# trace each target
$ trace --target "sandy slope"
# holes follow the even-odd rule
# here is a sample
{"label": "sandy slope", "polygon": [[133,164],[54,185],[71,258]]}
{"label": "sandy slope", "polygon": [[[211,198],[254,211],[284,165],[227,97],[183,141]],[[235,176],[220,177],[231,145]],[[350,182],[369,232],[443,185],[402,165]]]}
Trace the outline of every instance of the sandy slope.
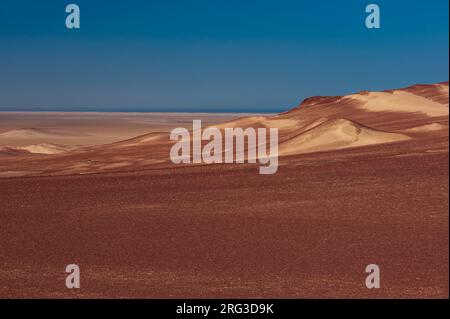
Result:
{"label": "sandy slope", "polygon": [[430,117],[447,116],[449,115],[449,110],[442,104],[425,97],[420,96],[406,91],[395,91],[391,92],[370,92],[366,94],[362,94],[350,95],[348,98],[356,100],[360,105],[358,106],[371,112],[394,112],[411,113],[418,112],[423,113]]}
{"label": "sandy slope", "polygon": [[36,112],[0,112],[0,146],[20,147],[44,143],[56,144],[67,146],[87,146],[98,145],[116,142],[152,132],[167,132],[178,125],[183,126],[190,125],[193,119],[200,119],[206,124],[222,123],[243,115],[235,114],[176,113],[106,113]]}
{"label": "sandy slope", "polygon": [[35,138],[54,138],[57,134],[57,132],[53,132],[48,130],[43,129],[31,128],[24,128],[20,129],[16,129],[0,133],[0,138],[16,138],[20,139]]}
{"label": "sandy slope", "polygon": [[[275,175],[261,176],[252,165],[218,165],[177,167],[84,175],[14,178],[1,178],[0,183],[2,204],[0,208],[0,298],[24,297],[53,298],[305,298],[448,298],[448,234],[448,152],[443,152],[445,137],[435,140],[410,141],[318,153],[283,157],[284,163]],[[79,263],[82,273],[82,290],[67,290],[64,285],[64,266],[70,263]],[[375,262],[381,267],[382,289],[365,289],[365,266]]]}
{"label": "sandy slope", "polygon": [[60,154],[68,151],[75,148],[71,147],[58,145],[47,143],[40,143],[42,144],[30,145],[23,147],[14,147],[8,146],[0,147],[0,155],[7,156],[8,154],[12,156],[28,155],[35,154],[45,154],[49,155]]}
{"label": "sandy slope", "polygon": [[408,87],[401,90],[412,93],[426,98],[444,105],[449,106],[449,82],[443,82],[434,85],[430,85],[420,84]]}
{"label": "sandy slope", "polygon": [[71,149],[70,147],[66,147],[58,145],[46,143],[41,143],[43,144],[31,145],[24,147],[18,147],[18,149],[25,150],[31,153],[40,154],[49,154],[47,155],[55,154],[59,154],[67,151]]}
{"label": "sandy slope", "polygon": [[426,124],[415,127],[405,130],[405,132],[413,132],[411,133],[418,132],[432,132],[437,131],[448,130],[448,125],[444,125],[440,123],[433,123],[429,124]]}
{"label": "sandy slope", "polygon": [[284,155],[302,154],[303,153],[340,149],[354,147],[402,141],[410,139],[408,136],[402,134],[382,132],[365,127],[357,123],[344,119],[338,119],[324,122],[282,143],[279,149],[279,154]]}
{"label": "sandy slope", "polygon": [[[325,97],[313,97],[306,99],[297,107],[287,112],[272,116],[248,116],[212,126],[223,129],[227,127],[256,128],[279,128],[279,147],[281,156],[314,152],[330,151],[346,148],[367,147],[373,145],[388,143],[402,143],[410,139],[416,139],[440,137],[448,137],[448,130],[440,129],[448,126],[448,82],[430,85],[417,85],[403,89],[380,92],[362,92],[347,96]],[[154,132],[109,144],[80,148],[34,160],[28,159],[33,157],[27,156],[21,164],[4,156],[0,165],[0,175],[26,171],[22,174],[84,174],[107,171],[124,170],[134,170],[140,168],[157,167],[164,163],[170,166],[170,149],[174,142],[170,141],[168,132]],[[177,123],[178,119],[171,127],[192,127],[192,122]],[[45,150],[46,153],[60,153],[52,150]],[[206,121],[203,128],[211,124]],[[32,147],[34,151],[40,148]]]}

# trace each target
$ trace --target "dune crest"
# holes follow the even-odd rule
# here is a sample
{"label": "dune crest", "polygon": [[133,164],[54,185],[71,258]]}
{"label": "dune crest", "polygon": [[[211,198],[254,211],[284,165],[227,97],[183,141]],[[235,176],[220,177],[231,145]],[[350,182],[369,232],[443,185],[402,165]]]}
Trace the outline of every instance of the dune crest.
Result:
{"label": "dune crest", "polygon": [[364,126],[347,119],[338,119],[334,120],[329,120],[316,126],[309,130],[284,142],[280,146],[279,151],[280,155],[290,155],[331,150],[370,145],[401,141],[411,139],[407,136],[402,134],[382,132]]}
{"label": "dune crest", "polygon": [[17,147],[17,149],[24,150],[34,154],[47,154],[49,155],[62,153],[70,149],[70,148],[63,146],[53,144],[45,143],[40,143],[42,144],[31,145],[24,147]]}
{"label": "dune crest", "polygon": [[[256,114],[214,124],[210,122],[204,127],[215,127],[221,130],[225,128],[240,128],[244,130],[248,128],[278,128],[279,146],[279,157],[291,155],[347,149],[349,152],[340,152],[332,155],[351,154],[355,148],[372,145],[387,144],[383,150],[404,148],[408,152],[409,148],[414,148],[414,152],[420,151],[422,143],[436,143],[436,147],[448,152],[448,118],[449,114],[448,101],[448,82],[435,84],[419,84],[405,88],[378,92],[362,91],[356,94],[341,96],[317,96],[306,99],[298,106],[288,111],[276,115]],[[27,167],[26,174],[56,174],[60,175],[75,174],[88,174],[97,172],[126,170],[137,170],[171,165],[170,152],[172,144],[169,131],[159,131],[149,128],[148,133],[112,143],[84,146],[80,143],[72,143],[83,139],[79,137],[60,139],[35,139],[28,136],[54,134],[55,130],[23,128],[0,133],[0,137],[9,136],[26,136],[22,139],[15,138],[15,148],[7,147],[0,148],[1,163],[0,171],[24,171],[22,167]],[[170,128],[183,127],[191,131],[193,124],[176,120],[171,124]],[[8,139],[0,139],[1,144],[8,145]],[[412,139],[418,143],[402,143]],[[68,149],[57,145],[71,145]],[[428,151],[430,146],[422,146]],[[17,161],[19,155],[23,161]]]}
{"label": "dune crest", "polygon": [[373,112],[390,112],[413,113],[419,112],[425,114],[430,117],[445,116],[449,116],[449,109],[445,105],[431,99],[405,91],[398,90],[390,92],[370,92],[366,94],[355,94],[348,97],[361,103],[359,107],[365,110]]}
{"label": "dune crest", "polygon": [[430,132],[444,130],[448,129],[448,127],[449,126],[438,123],[430,123],[432,124],[427,124],[411,128],[404,131],[405,132]]}
{"label": "dune crest", "polygon": [[48,155],[59,154],[67,151],[71,149],[71,147],[62,146],[53,144],[45,143],[40,143],[42,144],[31,145],[23,147],[1,146],[0,149],[0,155],[9,156],[19,156],[35,154],[44,154]]}
{"label": "dune crest", "polygon": [[46,138],[48,139],[57,137],[62,135],[67,136],[76,136],[85,135],[82,133],[68,132],[64,132],[53,130],[41,128],[21,128],[19,129],[15,129],[0,133],[0,138],[20,138],[27,139],[31,138],[35,139],[42,138]]}

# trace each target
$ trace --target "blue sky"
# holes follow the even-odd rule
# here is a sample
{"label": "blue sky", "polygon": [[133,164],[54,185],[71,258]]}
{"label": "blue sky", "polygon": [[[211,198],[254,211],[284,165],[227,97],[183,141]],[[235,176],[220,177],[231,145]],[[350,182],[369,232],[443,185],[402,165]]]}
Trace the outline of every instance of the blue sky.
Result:
{"label": "blue sky", "polygon": [[[296,105],[304,98],[314,95],[340,95],[365,90],[381,90],[419,83],[448,81],[448,0],[421,1],[417,0],[374,1],[350,0],[343,1],[203,0],[142,1],[136,0],[74,0],[70,1],[2,0],[0,4],[0,110],[117,111],[160,111],[273,112],[286,110]],[[71,2],[79,5],[81,10],[81,30],[65,29],[65,6]],[[366,29],[365,24],[365,5],[376,2],[381,8],[381,29]]]}

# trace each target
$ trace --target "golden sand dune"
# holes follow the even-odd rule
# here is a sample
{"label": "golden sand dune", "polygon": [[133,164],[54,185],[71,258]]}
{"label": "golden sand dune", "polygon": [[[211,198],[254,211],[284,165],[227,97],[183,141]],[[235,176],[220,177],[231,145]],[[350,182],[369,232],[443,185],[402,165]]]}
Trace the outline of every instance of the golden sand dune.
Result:
{"label": "golden sand dune", "polygon": [[416,85],[402,89],[379,92],[371,92],[365,91],[347,96],[318,96],[305,99],[299,106],[287,112],[268,117],[250,117],[242,118],[217,126],[221,128],[230,127],[277,127],[280,132],[280,150],[279,155],[290,155],[371,145],[404,141],[411,139],[406,133],[431,133],[444,130],[449,126],[440,123],[429,124],[430,118],[437,118],[441,122],[448,122],[449,109],[448,104],[448,82],[429,85]]}
{"label": "golden sand dune", "polygon": [[444,82],[433,85],[420,84],[405,88],[403,91],[409,92],[429,99],[447,106],[449,106],[449,82]]}
{"label": "golden sand dune", "polygon": [[287,130],[298,127],[299,121],[295,119],[283,118],[279,118],[272,116],[253,116],[251,117],[244,117],[218,125],[212,125],[212,126],[220,129],[229,128],[245,128],[250,127],[257,128],[261,127],[272,128],[278,128],[280,131]]}
{"label": "golden sand dune", "polygon": [[27,151],[34,154],[59,154],[67,151],[71,149],[70,147],[66,147],[64,146],[46,143],[40,143],[42,144],[31,145],[23,147],[19,147],[16,149]]}
{"label": "golden sand dune", "polygon": [[398,131],[425,124],[430,123],[430,119],[439,118],[439,122],[447,120],[449,115],[448,101],[449,95],[448,82],[436,84],[422,85],[416,85],[402,89],[379,92],[373,92],[363,91],[359,93],[345,96],[317,96],[305,99],[299,106],[277,116],[278,119],[295,119],[306,125],[324,117],[330,119],[346,118],[379,130]]}
{"label": "golden sand dune", "polygon": [[449,116],[449,111],[448,106],[419,95],[404,91],[397,90],[399,91],[385,92],[371,92],[364,94],[357,94],[349,96],[350,99],[354,99],[360,103],[359,107],[363,108],[365,110],[373,112],[394,112],[411,113],[420,112],[425,114],[430,117],[443,116]]}
{"label": "golden sand dune", "polygon": [[71,132],[58,130],[54,130],[39,128],[22,128],[18,129],[15,129],[0,133],[0,138],[21,138],[26,139],[33,138],[50,139],[59,136],[81,136],[86,135],[82,132]]}
{"label": "golden sand dune", "polygon": [[432,132],[437,131],[448,130],[448,125],[446,125],[439,123],[429,123],[431,124],[426,124],[415,127],[405,130],[405,132],[413,132],[411,133],[420,132]]}
{"label": "golden sand dune", "polygon": [[[227,128],[279,128],[279,154],[282,156],[347,149],[355,149],[359,147],[391,143],[404,143],[411,139],[434,138],[449,138],[447,129],[449,112],[448,103],[448,82],[428,85],[417,85],[402,89],[379,92],[363,92],[346,96],[319,96],[306,99],[298,106],[287,112],[272,116],[259,115],[243,117],[212,126],[222,129]],[[171,147],[175,142],[170,140],[168,131],[154,132],[149,128],[150,133],[113,143],[93,146],[66,149],[39,143],[20,145],[26,147],[21,149],[8,148],[1,151],[2,157],[0,171],[24,171],[36,174],[85,174],[126,169],[133,170],[171,164],[169,156]],[[45,130],[24,129],[4,132],[0,136],[41,136],[52,133]],[[192,122],[188,125],[174,121],[171,126],[192,129]],[[18,156],[24,156],[24,162],[19,163],[14,159]],[[36,158],[32,153],[44,153],[49,155]],[[203,129],[212,124],[206,122]],[[24,164],[28,169],[23,169]]]}
{"label": "golden sand dune", "polygon": [[115,148],[136,147],[147,145],[155,145],[155,144],[167,142],[169,139],[169,133],[163,132],[153,132],[155,133],[150,133],[139,136],[129,139],[110,144],[109,147]]}
{"label": "golden sand dune", "polygon": [[82,129],[76,129],[76,130],[61,128],[56,129],[28,127],[30,128],[20,128],[4,131],[0,133],[0,145],[15,147],[26,147],[30,146],[30,150],[34,153],[41,153],[32,151],[39,148],[31,146],[41,144],[49,144],[70,145],[75,146],[83,144],[84,140],[92,138],[89,134],[85,133]]}
{"label": "golden sand dune", "polygon": [[25,138],[34,137],[32,138],[41,137],[49,137],[50,133],[46,132],[45,130],[32,128],[24,128],[22,129],[16,129],[0,133],[0,137],[5,138],[13,138],[11,137],[18,138]]}
{"label": "golden sand dune", "polygon": [[0,146],[0,155],[7,156],[20,156],[36,154],[44,154],[48,155],[59,154],[67,151],[73,148],[64,146],[46,143],[42,143],[40,144],[30,145],[22,147]]}
{"label": "golden sand dune", "polygon": [[282,143],[279,148],[279,155],[289,155],[307,153],[330,150],[334,150],[346,148],[402,141],[410,139],[408,136],[402,134],[382,132],[364,126],[349,120],[343,119],[336,119],[327,121],[314,127],[309,130]]}

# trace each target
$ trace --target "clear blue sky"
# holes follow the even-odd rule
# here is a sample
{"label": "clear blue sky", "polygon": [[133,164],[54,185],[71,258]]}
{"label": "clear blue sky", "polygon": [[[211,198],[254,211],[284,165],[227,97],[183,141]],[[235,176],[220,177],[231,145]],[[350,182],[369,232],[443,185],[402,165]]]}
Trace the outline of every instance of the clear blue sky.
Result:
{"label": "clear blue sky", "polygon": [[[340,95],[367,89],[377,90],[401,87],[416,83],[428,83],[448,81],[448,0],[419,1],[411,0],[280,1],[268,0],[174,0],[170,1],[132,0],[0,0],[0,110],[174,111],[261,112],[283,111],[296,105],[304,98],[314,95]],[[381,8],[381,30],[365,29],[365,5],[376,2]],[[65,29],[65,6],[72,2],[81,7],[81,30]]]}

